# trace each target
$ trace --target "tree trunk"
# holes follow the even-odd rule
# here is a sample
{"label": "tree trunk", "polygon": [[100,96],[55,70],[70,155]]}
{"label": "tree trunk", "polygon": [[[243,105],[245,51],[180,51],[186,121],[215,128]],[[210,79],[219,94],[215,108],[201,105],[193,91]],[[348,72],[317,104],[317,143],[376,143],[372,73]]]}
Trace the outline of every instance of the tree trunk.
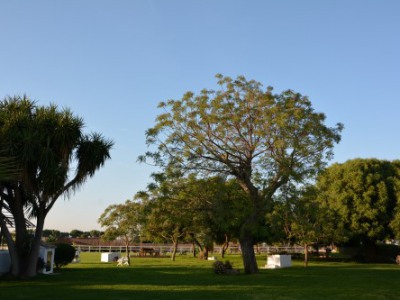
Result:
{"label": "tree trunk", "polygon": [[130,260],[130,255],[129,246],[129,242],[125,244],[126,253],[127,261],[129,266],[131,265]]}
{"label": "tree trunk", "polygon": [[239,239],[245,271],[246,274],[259,274],[254,248],[254,245],[258,236],[259,227],[265,226],[265,217],[266,209],[265,207],[266,199],[270,199],[278,186],[270,188],[267,194],[268,195],[260,196],[259,191],[251,182],[251,170],[247,170],[242,176],[241,178],[237,177],[239,183],[249,197],[251,205],[251,210],[250,210],[246,220],[241,227]]}
{"label": "tree trunk", "polygon": [[179,241],[174,239],[173,242],[173,249],[171,259],[173,261],[175,261],[176,257],[178,242]]}
{"label": "tree trunk", "polygon": [[221,257],[224,258],[225,258],[225,254],[229,246],[229,238],[227,234],[225,234],[225,240],[221,248]]}
{"label": "tree trunk", "polygon": [[[32,240],[27,230],[27,226],[25,220],[24,210],[26,202],[24,194],[21,190],[21,186],[17,183],[13,183],[6,186],[2,186],[2,192],[1,196],[8,206],[13,217],[15,228],[15,240],[13,240],[4,220],[1,220],[2,229],[5,235],[11,259],[11,274],[16,277],[25,276],[28,268],[32,242]],[[36,257],[35,267],[37,263],[37,259]]]}
{"label": "tree trunk", "polygon": [[240,233],[239,240],[241,248],[243,262],[246,274],[258,274],[259,271],[258,268],[254,248],[255,240],[259,226],[260,226],[259,216],[257,212],[253,211],[253,213],[246,221],[242,226]]}
{"label": "tree trunk", "polygon": [[328,259],[329,259],[330,255],[330,254],[332,250],[330,247],[331,246],[326,246],[325,249],[325,258]]}
{"label": "tree trunk", "polygon": [[45,212],[40,212],[37,217],[35,235],[33,239],[30,251],[29,256],[27,267],[24,276],[29,277],[33,277],[37,275],[37,265],[39,254],[41,240],[44,227],[45,216]]}
{"label": "tree trunk", "polygon": [[206,245],[203,249],[202,253],[201,254],[201,259],[206,260],[208,260],[209,250],[209,249]]}
{"label": "tree trunk", "polygon": [[241,236],[239,240],[241,248],[245,272],[247,274],[256,274],[259,272],[256,260],[256,258],[254,250],[254,245],[253,238],[249,236]]}
{"label": "tree trunk", "polygon": [[10,233],[4,221],[2,221],[1,224],[2,232],[6,239],[6,241],[11,260],[11,275],[17,277],[15,276],[19,276],[20,266],[18,251]]}
{"label": "tree trunk", "polygon": [[193,257],[196,257],[196,246],[194,240],[192,243],[192,251]]}
{"label": "tree trunk", "polygon": [[203,247],[197,239],[193,237],[193,241],[195,244],[196,245],[199,247],[200,252],[203,252]]}
{"label": "tree trunk", "polygon": [[314,245],[313,243],[313,248],[315,248],[317,257],[319,257],[320,253],[318,252],[320,252],[320,248],[318,243],[317,241]]}
{"label": "tree trunk", "polygon": [[308,244],[305,244],[304,247],[304,266],[307,267],[308,267]]}
{"label": "tree trunk", "polygon": [[9,231],[4,221],[2,221],[3,230],[5,233],[11,259],[11,266],[12,264],[11,274],[16,277],[25,276],[26,271],[29,263],[29,257],[31,246],[31,238],[28,233],[25,220],[24,207],[25,200],[18,184],[12,184],[6,188],[8,197],[5,200],[9,208],[14,220],[15,232],[15,240],[13,240]]}

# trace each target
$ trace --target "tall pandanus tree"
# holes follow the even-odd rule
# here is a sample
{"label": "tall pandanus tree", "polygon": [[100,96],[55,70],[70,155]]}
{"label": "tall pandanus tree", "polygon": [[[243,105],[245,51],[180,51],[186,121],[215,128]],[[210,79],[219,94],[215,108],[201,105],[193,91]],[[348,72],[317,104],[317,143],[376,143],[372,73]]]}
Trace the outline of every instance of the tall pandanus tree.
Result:
{"label": "tall pandanus tree", "polygon": [[[16,158],[19,168],[19,175],[17,179],[0,181],[0,192],[1,200],[7,204],[14,218],[16,238],[13,240],[3,218],[0,218],[2,229],[5,234],[12,261],[12,275],[17,276],[31,277],[36,275],[36,265],[45,219],[52,207],[61,196],[67,196],[78,189],[102,167],[107,159],[110,159],[110,151],[114,143],[98,133],[83,134],[84,123],[82,118],[75,116],[68,108],[59,109],[54,103],[47,106],[40,106],[25,96],[21,97],[6,97],[0,104],[0,145],[8,155]],[[35,222],[35,232],[33,237],[29,236],[25,222],[26,218],[33,218]]]}

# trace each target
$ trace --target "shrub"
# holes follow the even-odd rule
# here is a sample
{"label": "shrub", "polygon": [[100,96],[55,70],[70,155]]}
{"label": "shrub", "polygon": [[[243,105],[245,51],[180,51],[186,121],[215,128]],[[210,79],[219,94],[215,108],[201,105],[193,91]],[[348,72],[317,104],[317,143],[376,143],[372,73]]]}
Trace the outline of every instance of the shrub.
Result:
{"label": "shrub", "polygon": [[340,253],[348,255],[352,257],[355,261],[365,263],[393,263],[396,261],[396,257],[400,254],[400,247],[396,245],[384,244],[371,244],[366,247],[352,247],[340,248]]}
{"label": "shrub", "polygon": [[76,251],[74,247],[68,244],[58,243],[60,244],[56,244],[56,246],[54,260],[57,269],[58,269],[72,262],[75,256]]}
{"label": "shrub", "polygon": [[378,256],[377,258],[378,262],[389,263],[395,263],[396,261],[397,256],[400,255],[400,247],[396,245],[386,244],[378,244]]}
{"label": "shrub", "polygon": [[213,264],[213,269],[215,274],[220,274],[218,275],[225,274],[238,274],[239,272],[238,270],[234,269],[233,270],[233,265],[231,262],[227,261],[226,260],[224,264],[222,261],[215,261]]}
{"label": "shrub", "polygon": [[215,274],[225,274],[226,271],[224,263],[220,261],[215,261],[213,264],[213,269]]}

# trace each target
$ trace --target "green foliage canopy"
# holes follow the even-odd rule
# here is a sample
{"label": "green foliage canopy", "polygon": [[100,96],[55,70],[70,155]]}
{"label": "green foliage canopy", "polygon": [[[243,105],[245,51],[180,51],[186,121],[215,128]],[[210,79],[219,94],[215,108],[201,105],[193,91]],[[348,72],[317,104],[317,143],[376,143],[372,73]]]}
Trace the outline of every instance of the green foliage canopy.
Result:
{"label": "green foliage canopy", "polygon": [[315,112],[308,98],[290,90],[285,91],[280,94],[273,94],[271,86],[263,91],[261,83],[238,76],[235,80],[217,74],[218,83],[220,87],[218,91],[203,89],[197,97],[193,92],[187,92],[181,100],[170,100],[158,106],[166,111],[157,117],[155,126],[146,132],[147,144],[157,146],[156,152],[148,152],[139,158],[142,162],[151,159],[159,166],[190,172],[233,176],[249,196],[251,211],[242,225],[240,237],[246,273],[258,273],[253,247],[257,239],[258,230],[264,223],[267,203],[278,189],[290,179],[300,182],[316,174],[325,167],[326,160],[331,158],[334,144],[339,142],[342,124],[338,124],[334,127],[326,127],[324,114]]}
{"label": "green foliage canopy", "polygon": [[98,221],[101,225],[106,228],[102,238],[108,240],[114,240],[119,237],[125,237],[131,241],[138,240],[141,232],[141,204],[130,200],[128,200],[122,204],[114,204],[107,207],[100,217]]}
{"label": "green foliage canopy", "polygon": [[145,231],[149,239],[154,240],[172,241],[174,244],[183,239],[194,242],[203,250],[212,247],[214,241],[224,242],[238,236],[240,224],[247,208],[242,197],[249,199],[235,181],[227,181],[222,177],[199,178],[192,176],[184,178],[175,178],[169,177],[164,174],[158,174],[154,176],[155,180],[146,191],[138,192],[135,198],[141,200],[145,207],[146,214]]}
{"label": "green foliage canopy", "polygon": [[341,164],[334,164],[318,177],[317,183],[318,193],[317,199],[321,206],[327,208],[326,219],[330,227],[337,232],[336,236],[341,236],[345,239],[357,242],[372,242],[389,238],[393,238],[399,232],[393,229],[400,229],[394,225],[398,222],[399,203],[400,197],[400,161],[394,161],[392,162],[383,160],[373,159],[354,159]]}
{"label": "green foliage canopy", "polygon": [[[169,164],[176,165],[186,170],[211,172],[236,176],[240,181],[251,180],[255,183],[259,183],[267,188],[272,184],[276,185],[279,180],[289,176],[299,179],[315,174],[325,166],[324,158],[331,158],[334,143],[340,140],[339,134],[343,127],[340,123],[334,129],[324,126],[325,115],[314,111],[308,98],[290,90],[278,95],[273,94],[270,86],[264,92],[260,83],[252,80],[248,81],[241,75],[235,80],[217,75],[220,91],[204,90],[197,96],[188,91],[181,100],[172,100],[158,105],[167,111],[157,117],[156,125],[146,132],[148,144],[157,144],[158,152],[153,153],[149,152],[140,158],[145,161],[146,157],[154,158],[156,163],[163,165]],[[265,180],[271,184],[265,185]]]}
{"label": "green foliage canopy", "polygon": [[108,206],[99,218],[98,221],[105,230],[102,239],[111,241],[120,238],[124,241],[126,249],[126,255],[128,260],[128,264],[130,265],[129,246],[133,241],[137,241],[140,239],[142,228],[142,206],[140,203],[129,200],[122,204],[115,204]]}

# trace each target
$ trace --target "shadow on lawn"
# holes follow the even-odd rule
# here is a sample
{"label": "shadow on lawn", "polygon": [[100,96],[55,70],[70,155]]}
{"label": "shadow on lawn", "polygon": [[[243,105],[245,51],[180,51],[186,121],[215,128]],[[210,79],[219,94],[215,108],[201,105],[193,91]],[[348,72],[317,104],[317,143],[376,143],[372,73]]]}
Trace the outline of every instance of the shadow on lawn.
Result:
{"label": "shadow on lawn", "polygon": [[61,270],[59,274],[51,275],[43,275],[28,281],[9,281],[5,288],[0,281],[1,298],[8,299],[50,299],[54,300],[73,299],[83,299],[87,300],[94,299],[169,299],[243,299],[243,293],[247,294],[248,290],[252,295],[256,290],[265,289],[264,285],[258,286],[258,280],[252,284],[247,280],[248,276],[243,275],[235,276],[219,276],[212,273],[211,269],[200,269],[184,267],[174,267],[142,268],[127,267],[125,268],[70,268]]}
{"label": "shadow on lawn", "polygon": [[[192,268],[184,267],[147,267],[138,267],[132,267],[110,268],[98,269],[100,268],[68,269],[62,270],[61,278],[65,277],[67,281],[73,284],[81,282],[89,282],[92,284],[110,284],[110,283],[118,285],[135,284],[168,285],[175,285],[187,283],[191,285],[199,285],[210,284],[219,279],[225,281],[223,277],[227,278],[229,276],[218,276],[212,273],[211,269]],[[243,277],[243,275],[238,276]]]}
{"label": "shadow on lawn", "polygon": [[54,299],[58,300],[69,299],[101,300],[116,299],[203,299],[320,299],[399,299],[400,295],[393,283],[400,281],[400,269],[395,267],[363,265],[353,264],[342,266],[320,266],[305,268],[301,267],[273,270],[261,270],[260,275],[248,276],[243,274],[232,276],[222,276],[213,274],[211,267],[163,266],[102,267],[101,265],[62,269],[58,275],[41,276],[33,280],[24,282],[11,281],[5,284],[0,281],[1,298],[8,299]]}

